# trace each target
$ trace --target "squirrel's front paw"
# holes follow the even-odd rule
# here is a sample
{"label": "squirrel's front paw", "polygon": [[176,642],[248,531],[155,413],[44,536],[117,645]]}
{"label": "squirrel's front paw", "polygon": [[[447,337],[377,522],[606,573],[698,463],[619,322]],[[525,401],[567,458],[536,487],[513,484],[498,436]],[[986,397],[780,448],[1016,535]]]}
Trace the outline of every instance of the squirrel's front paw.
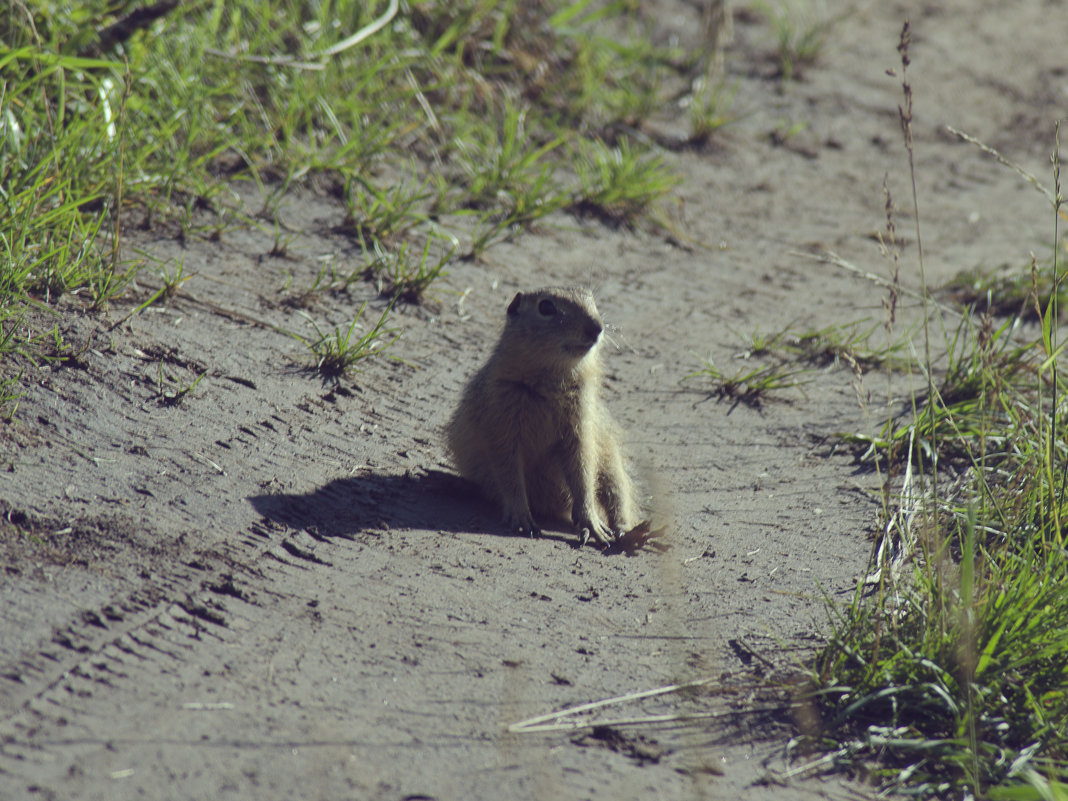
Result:
{"label": "squirrel's front paw", "polygon": [[615,535],[603,520],[597,515],[579,515],[574,522],[582,537],[582,543],[586,544],[591,536],[604,546],[611,545],[615,540]]}

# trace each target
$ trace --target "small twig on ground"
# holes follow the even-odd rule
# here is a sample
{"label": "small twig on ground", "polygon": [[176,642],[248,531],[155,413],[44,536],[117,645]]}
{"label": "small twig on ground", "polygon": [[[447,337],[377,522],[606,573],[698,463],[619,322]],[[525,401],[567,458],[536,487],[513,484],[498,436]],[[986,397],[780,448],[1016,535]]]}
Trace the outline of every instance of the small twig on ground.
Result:
{"label": "small twig on ground", "polygon": [[[924,298],[924,293],[899,283],[895,285],[892,280],[863,269],[844,259],[832,251],[823,251],[815,253],[800,251],[791,251],[790,255],[802,257],[836,266],[860,276],[883,287],[895,287],[899,293],[921,300]],[[941,312],[955,316],[959,318],[964,316],[962,312],[944,304],[939,303],[928,295],[928,302],[937,307]]]}
{"label": "small twig on ground", "polygon": [[[559,711],[530,718],[510,725],[508,731],[514,733],[522,733],[556,731],[567,731],[605,726],[637,725],[712,719],[742,713],[757,713],[781,711],[787,707],[783,704],[758,707],[744,710],[735,709],[694,713],[673,713],[601,720],[583,720],[574,718],[585,712],[653,697],[706,686],[717,682],[718,678],[706,678],[689,682],[636,692],[569,707]],[[721,692],[732,692],[732,688],[720,687]]]}
{"label": "small twig on ground", "polygon": [[1018,164],[1006,158],[997,150],[974,137],[951,126],[947,125],[947,130],[962,140],[974,145],[984,152],[996,159],[999,163],[1012,169],[1031,184],[1046,197],[1049,202],[1056,207],[1058,203],[1054,193],[1050,190],[1035,177]]}

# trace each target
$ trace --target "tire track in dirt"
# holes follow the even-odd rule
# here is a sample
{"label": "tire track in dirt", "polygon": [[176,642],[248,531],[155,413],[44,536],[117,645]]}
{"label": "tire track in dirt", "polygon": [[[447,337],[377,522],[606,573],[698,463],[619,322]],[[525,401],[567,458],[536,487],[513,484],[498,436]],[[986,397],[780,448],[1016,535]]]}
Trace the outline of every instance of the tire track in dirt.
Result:
{"label": "tire track in dirt", "polygon": [[160,580],[150,581],[95,610],[84,610],[77,620],[55,630],[49,644],[2,667],[0,689],[0,775],[14,781],[23,776],[27,791],[33,791],[39,770],[54,761],[47,744],[37,742],[45,729],[57,734],[78,731],[85,702],[110,695],[119,701],[141,682],[152,687],[160,675],[179,673],[185,665],[198,669],[198,650],[206,640],[231,641],[235,632],[249,628],[248,611],[261,606],[261,596],[270,594],[268,574],[279,569],[300,569],[307,565],[329,565],[315,553],[320,541],[305,531],[292,531],[266,520],[248,527],[247,537],[222,544],[220,553],[201,553]]}
{"label": "tire track in dirt", "polygon": [[[517,770],[539,773],[540,748],[502,746],[495,731],[531,703],[531,678],[544,675],[534,686],[562,689],[613,668],[626,680],[638,680],[634,670],[657,663],[656,655],[622,661],[602,638],[560,628],[578,602],[600,618],[611,609],[619,610],[599,623],[602,631],[627,631],[625,604],[583,590],[574,601],[544,559],[544,543],[504,541],[492,549],[527,564],[532,581],[506,590],[507,601],[489,618],[464,612],[463,600],[488,575],[479,560],[444,543],[415,545],[399,534],[362,548],[345,539],[326,545],[299,531],[288,541],[313,559],[259,557],[266,575],[197,593],[158,609],[143,624],[79,659],[57,684],[40,693],[4,724],[0,758],[6,780],[27,787],[50,788],[65,798],[78,786],[78,798],[129,798],[158,787],[159,777],[145,768],[159,751],[184,781],[208,773],[221,791],[238,763],[247,780],[273,787],[280,794],[298,790],[312,763],[344,764],[344,754],[420,754],[406,778],[361,759],[338,775],[319,775],[315,798],[337,797],[337,792],[393,788],[392,793],[447,793],[469,786],[486,793]],[[543,782],[566,794],[582,791],[584,766],[597,749],[581,746],[566,751],[564,778],[545,770]],[[324,685],[343,684],[341,692],[290,693],[294,681],[325,680],[324,671],[346,671]],[[441,773],[441,764],[461,758],[487,767],[464,780]],[[667,765],[642,781],[649,786],[686,783]],[[554,667],[560,646],[582,654],[583,669]],[[321,631],[355,625],[353,643],[342,649]],[[522,641],[554,640],[554,650],[528,651]],[[368,719],[393,736],[360,735]],[[361,598],[392,598],[389,608],[369,608]],[[362,580],[368,585],[361,592],[342,592],[339,584]],[[106,731],[83,723],[102,716],[114,721]],[[298,772],[285,775],[296,752],[305,753]],[[559,543],[552,547],[560,557],[572,552],[570,544]],[[152,714],[167,716],[167,725],[151,725]],[[421,727],[443,716],[451,725]],[[343,720],[364,718],[355,729]]]}
{"label": "tire track in dirt", "polygon": [[[123,654],[141,657],[145,648],[174,656],[179,652],[155,646],[158,634],[179,624],[196,631],[227,624],[225,599],[249,600],[251,591],[241,588],[239,577],[265,579],[264,567],[314,562],[315,537],[245,513],[254,519],[238,537],[205,536],[203,510],[216,504],[232,484],[226,466],[234,459],[254,459],[263,472],[265,485],[292,473],[293,441],[312,427],[307,421],[330,402],[312,398],[293,407],[251,417],[248,423],[231,424],[229,433],[215,438],[213,451],[203,435],[177,444],[172,436],[143,432],[135,421],[129,441],[140,443],[125,450],[126,468],[121,474],[127,495],[116,506],[127,510],[138,496],[175,511],[189,522],[188,533],[150,543],[155,527],[140,530],[138,513],[96,518],[73,526],[8,507],[3,517],[14,524],[15,549],[8,548],[8,578],[23,572],[18,566],[42,557],[32,542],[58,542],[29,573],[50,582],[85,569],[102,575],[105,594],[98,605],[78,608],[60,622],[55,618],[45,639],[8,642],[0,667],[0,738],[8,746],[40,728],[44,708],[62,705],[62,699],[90,692],[77,683],[99,684],[123,675],[108,665]],[[74,442],[100,443],[95,418],[84,418],[66,428],[70,443],[61,447],[93,452],[94,445],[80,446]],[[87,388],[104,381],[92,368],[67,385],[68,402],[78,407]],[[219,382],[227,395],[248,395],[250,381]],[[120,368],[118,386],[137,386],[138,371]],[[141,405],[141,414],[157,411],[140,403],[136,394],[119,392],[120,403]],[[342,458],[341,448],[319,444],[318,459]],[[33,605],[32,585],[21,590],[13,584],[1,589],[15,595],[30,589],[25,605]],[[168,349],[167,363],[186,363],[182,357]],[[186,483],[191,470],[209,480]],[[138,349],[131,362],[142,361],[147,352]],[[44,613],[27,610],[27,622]],[[136,566],[130,575],[120,573],[125,565]],[[82,543],[74,551],[64,537]],[[65,725],[63,714],[51,718]]]}
{"label": "tire track in dirt", "polygon": [[94,660],[109,649],[131,640],[136,641],[138,633],[158,624],[162,616],[182,613],[192,620],[225,625],[223,599],[230,597],[247,600],[246,594],[235,585],[235,572],[262,577],[262,572],[252,567],[266,554],[277,552],[300,558],[314,558],[313,554],[298,544],[304,540],[299,531],[280,539],[278,527],[269,523],[250,526],[250,537],[240,541],[241,549],[233,543],[223,544],[223,554],[201,554],[184,561],[177,570],[172,564],[164,577],[151,579],[128,591],[114,596],[101,606],[81,610],[70,620],[54,627],[50,639],[5,662],[0,671],[0,709],[8,721],[30,701],[54,689],[69,674],[87,673]]}

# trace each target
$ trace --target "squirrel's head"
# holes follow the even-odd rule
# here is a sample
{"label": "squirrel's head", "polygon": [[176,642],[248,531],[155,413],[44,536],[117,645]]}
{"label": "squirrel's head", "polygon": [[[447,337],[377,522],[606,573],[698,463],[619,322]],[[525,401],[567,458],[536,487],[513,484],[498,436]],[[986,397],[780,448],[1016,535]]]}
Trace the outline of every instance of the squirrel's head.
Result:
{"label": "squirrel's head", "polygon": [[506,333],[522,336],[526,344],[541,351],[546,360],[564,359],[578,361],[597,347],[604,327],[592,295],[588,290],[576,288],[547,288],[529,292],[518,292],[508,306]]}

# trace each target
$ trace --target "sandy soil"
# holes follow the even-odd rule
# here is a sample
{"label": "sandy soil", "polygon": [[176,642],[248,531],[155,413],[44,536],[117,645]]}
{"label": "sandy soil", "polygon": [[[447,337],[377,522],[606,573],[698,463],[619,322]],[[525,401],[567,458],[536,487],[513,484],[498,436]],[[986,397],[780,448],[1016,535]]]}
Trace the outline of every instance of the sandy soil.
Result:
{"label": "sandy soil", "polygon": [[[309,189],[282,205],[290,242],[286,257],[272,257],[273,234],[233,230],[219,242],[176,242],[167,230],[139,234],[139,245],[165,258],[180,253],[192,278],[174,300],[117,324],[148,290],[103,318],[68,309],[65,337],[85,350],[76,365],[37,371],[14,420],[1,433],[0,797],[57,799],[196,798],[262,799],[673,798],[784,799],[838,797],[862,790],[834,781],[781,778],[789,715],[754,712],[777,698],[737,691],[805,658],[827,629],[823,597],[845,601],[864,573],[877,520],[876,479],[833,442],[835,431],[870,429],[848,369],[814,369],[802,391],[784,389],[758,408],[716,399],[680,380],[706,356],[732,370],[746,334],[882,319],[878,286],[804,255],[824,248],[882,276],[889,270],[872,235],[884,225],[884,175],[901,213],[906,284],[917,285],[907,163],[898,127],[897,35],[911,13],[917,178],[929,280],[936,284],[967,268],[1025,264],[1030,250],[1047,252],[1051,226],[1045,201],[1014,174],[944,131],[949,123],[993,144],[1037,175],[1047,176],[1053,119],[1068,109],[1061,0],[950,3],[852,4],[817,65],[785,88],[775,77],[769,28],[740,14],[726,63],[743,117],[706,148],[666,153],[685,179],[671,208],[690,246],[560,215],[532,235],[492,248],[482,263],[455,263],[428,305],[396,310],[398,363],[379,358],[335,387],[307,372],[307,350],[269,325],[312,332],[293,300],[326,260],[349,265],[358,253],[330,230],[344,214],[336,202]],[[507,302],[518,288],[590,283],[619,348],[608,350],[608,404],[623,424],[653,512],[672,521],[668,551],[609,557],[559,531],[535,540],[506,535],[494,512],[449,476],[440,429],[494,339]],[[719,712],[723,717],[663,727],[619,726],[596,732],[507,733],[509,724],[572,705],[704,677],[735,692],[696,691],[604,710],[604,718],[663,712]],[[317,298],[306,312],[321,323],[346,324],[371,286]],[[684,3],[659,3],[661,36],[694,37],[696,12]],[[662,140],[686,129],[682,110],[649,128]],[[179,404],[160,396],[160,370],[170,391],[207,374]]]}

